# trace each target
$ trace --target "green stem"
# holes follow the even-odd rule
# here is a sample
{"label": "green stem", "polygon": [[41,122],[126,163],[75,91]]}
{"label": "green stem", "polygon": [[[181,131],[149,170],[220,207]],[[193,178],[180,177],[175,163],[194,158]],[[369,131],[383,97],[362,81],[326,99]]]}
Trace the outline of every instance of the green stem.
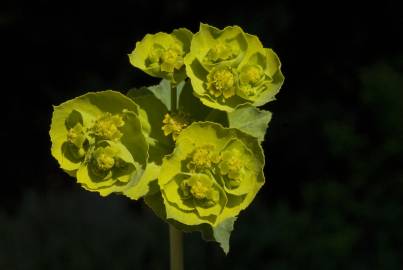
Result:
{"label": "green stem", "polygon": [[176,112],[177,110],[177,89],[176,84],[171,82],[171,112]]}
{"label": "green stem", "polygon": [[[170,247],[170,270],[182,270],[184,269],[183,264],[183,236],[181,231],[176,229],[173,225],[169,225]],[[171,112],[176,112],[177,110],[177,91],[176,84],[171,82]]]}
{"label": "green stem", "polygon": [[183,264],[183,236],[181,231],[176,229],[174,226],[170,225],[169,224],[170,245],[170,270],[182,270],[184,269]]}

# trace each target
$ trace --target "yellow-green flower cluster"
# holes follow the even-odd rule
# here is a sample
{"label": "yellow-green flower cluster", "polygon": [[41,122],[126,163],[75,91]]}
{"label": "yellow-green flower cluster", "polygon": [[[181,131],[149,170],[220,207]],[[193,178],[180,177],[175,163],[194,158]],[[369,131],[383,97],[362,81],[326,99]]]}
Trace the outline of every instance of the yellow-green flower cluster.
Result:
{"label": "yellow-green flower cluster", "polygon": [[140,177],[147,161],[147,154],[148,146],[145,140],[137,113],[138,109],[136,104],[128,98],[117,92],[109,91],[90,93],[66,102],[58,106],[54,107],[54,111],[50,133],[52,144],[52,155],[58,160],[60,167],[71,175],[77,177],[77,181],[87,190],[96,191],[103,195],[123,191]]}
{"label": "yellow-green flower cluster", "polygon": [[164,159],[158,181],[161,189],[168,219],[173,219],[183,224],[189,225],[208,224],[214,227],[226,219],[237,216],[241,210],[245,209],[249,205],[264,182],[263,171],[264,162],[262,150],[256,139],[235,129],[225,128],[218,124],[207,122],[198,122],[192,124],[180,133],[176,141],[176,147],[173,154]]}
{"label": "yellow-green flower cluster", "polygon": [[181,111],[177,111],[179,112],[170,113],[166,113],[162,122],[163,123],[162,130],[165,136],[172,134],[173,141],[174,139],[175,141],[177,137],[182,130],[188,126],[190,122],[189,117],[187,114]]}
{"label": "yellow-green flower cluster", "polygon": [[186,78],[186,74],[184,62],[184,57],[189,51],[191,39],[193,34],[188,30],[184,28],[180,28],[173,31],[171,34],[160,32],[156,34],[147,34],[142,41],[136,43],[136,46],[134,50],[129,56],[131,64],[136,67],[142,70],[153,77],[163,78],[171,81],[177,83],[181,82]]}
{"label": "yellow-green flower cluster", "polygon": [[195,93],[205,105],[221,110],[227,111],[231,111],[243,104],[251,104],[255,106],[259,106],[271,101],[278,92],[284,80],[283,76],[280,69],[281,65],[277,55],[270,49],[264,47],[256,36],[245,33],[240,27],[236,26],[227,27],[221,30],[206,24],[201,24],[199,32],[194,35],[191,43],[190,52],[185,56],[186,71],[188,76],[191,80]]}
{"label": "yellow-green flower cluster", "polygon": [[177,29],[169,33],[148,34],[138,42],[129,57],[131,64],[152,76],[162,79],[160,85],[131,89],[126,97],[118,92],[108,91],[88,93],[54,107],[50,135],[52,143],[52,154],[57,160],[61,168],[76,179],[86,190],[99,192],[103,197],[114,192],[121,193],[134,200],[144,197],[147,204],[162,218],[182,230],[190,231],[199,230],[205,239],[214,240],[220,243],[226,253],[229,248],[229,238],[235,220],[241,211],[248,207],[265,181],[263,173],[264,157],[260,144],[264,139],[267,125],[271,118],[270,112],[256,108],[274,99],[284,81],[279,58],[271,49],[263,47],[257,36],[246,33],[238,26],[231,26],[221,29],[201,23],[199,31],[195,34],[184,28]]}

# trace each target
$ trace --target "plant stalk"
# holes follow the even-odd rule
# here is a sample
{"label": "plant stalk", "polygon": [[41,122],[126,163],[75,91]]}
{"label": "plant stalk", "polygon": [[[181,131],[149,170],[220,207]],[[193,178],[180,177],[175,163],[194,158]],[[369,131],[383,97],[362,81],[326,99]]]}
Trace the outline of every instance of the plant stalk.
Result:
{"label": "plant stalk", "polygon": [[[173,225],[169,225],[170,250],[170,270],[182,270],[184,269],[183,264],[183,235],[181,231],[176,229]],[[177,110],[177,89],[176,84],[171,82],[171,113],[175,113]]]}
{"label": "plant stalk", "polygon": [[184,269],[183,262],[183,235],[181,231],[176,229],[174,226],[170,225],[169,224],[170,245],[170,270],[182,270]]}
{"label": "plant stalk", "polygon": [[171,112],[176,112],[177,110],[177,89],[176,84],[171,82]]}

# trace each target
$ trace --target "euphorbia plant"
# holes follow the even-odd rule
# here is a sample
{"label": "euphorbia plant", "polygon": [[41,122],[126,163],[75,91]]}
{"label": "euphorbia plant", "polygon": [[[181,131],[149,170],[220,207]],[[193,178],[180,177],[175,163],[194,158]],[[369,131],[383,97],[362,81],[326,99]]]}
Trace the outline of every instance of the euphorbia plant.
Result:
{"label": "euphorbia plant", "polygon": [[[273,50],[264,47],[256,36],[246,33],[238,25],[220,29],[201,23],[199,32],[195,34],[184,28],[174,30],[170,33],[147,34],[142,41],[138,42],[129,57],[131,64],[152,76],[162,79],[158,85],[130,89],[126,95],[111,90],[88,93],[54,107],[50,133],[52,144],[52,155],[58,160],[60,167],[70,175],[77,178],[77,182],[86,190],[98,192],[102,197],[117,192],[135,200],[143,198],[159,217],[170,224],[174,257],[181,256],[175,251],[181,243],[179,231],[200,231],[204,239],[218,242],[227,254],[229,250],[229,239],[234,223],[240,212],[248,207],[265,181],[263,171],[265,158],[261,145],[271,116],[270,112],[256,108],[274,99],[284,80],[279,59]],[[180,261],[173,259],[172,269],[180,269]]]}

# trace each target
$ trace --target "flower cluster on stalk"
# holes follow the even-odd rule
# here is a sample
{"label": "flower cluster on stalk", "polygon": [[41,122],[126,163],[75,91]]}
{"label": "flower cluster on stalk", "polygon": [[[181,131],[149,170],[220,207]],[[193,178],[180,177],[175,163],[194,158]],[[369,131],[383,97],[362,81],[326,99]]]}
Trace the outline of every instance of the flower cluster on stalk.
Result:
{"label": "flower cluster on stalk", "polygon": [[129,61],[135,67],[154,77],[162,79],[159,85],[132,89],[125,95],[115,91],[90,92],[54,107],[50,132],[52,144],[51,152],[63,170],[77,179],[78,183],[87,190],[99,192],[103,197],[112,193],[121,193],[134,200],[144,197],[146,202],[160,217],[182,230],[200,230],[206,238],[219,241],[226,253],[229,247],[228,242],[233,223],[239,213],[250,205],[265,181],[263,170],[265,160],[261,144],[263,140],[272,113],[257,108],[275,99],[284,81],[279,58],[272,49],[264,47],[257,36],[246,33],[238,26],[229,26],[221,29],[201,23],[199,31],[194,34],[185,28],[176,29],[169,33],[146,34],[141,41],[136,42],[135,47],[129,55]]}

